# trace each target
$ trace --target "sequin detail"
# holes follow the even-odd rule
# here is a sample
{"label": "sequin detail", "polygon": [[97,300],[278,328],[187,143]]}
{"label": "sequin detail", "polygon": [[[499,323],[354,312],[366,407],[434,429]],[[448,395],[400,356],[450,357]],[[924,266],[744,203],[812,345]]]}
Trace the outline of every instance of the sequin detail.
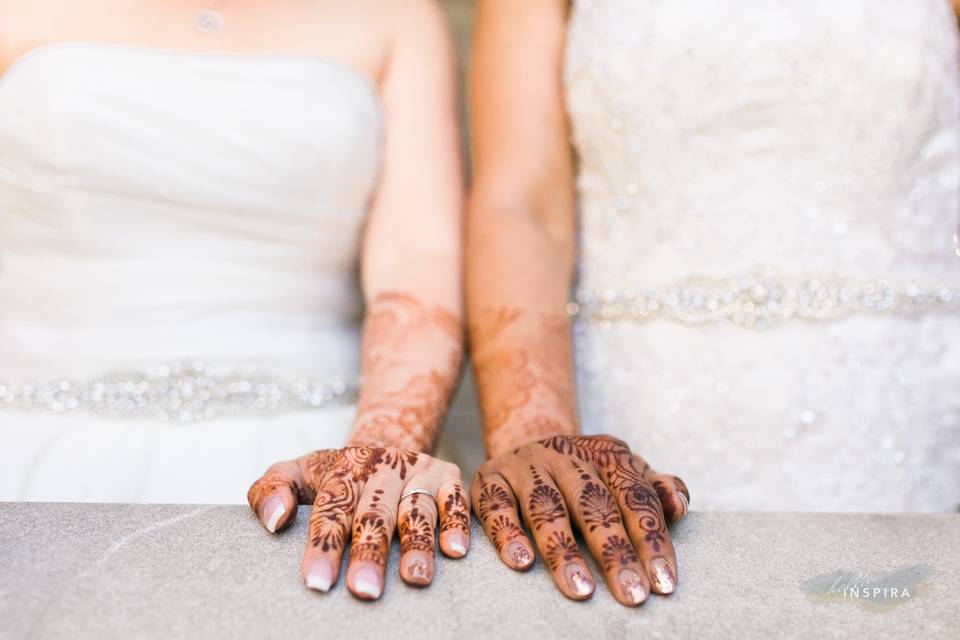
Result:
{"label": "sequin detail", "polygon": [[609,290],[597,294],[581,293],[568,307],[569,314],[592,320],[611,321],[643,321],[651,319],[664,319],[692,325],[728,321],[741,326],[763,328],[784,320],[828,320],[862,314],[915,314],[960,311],[960,286],[935,283],[897,283],[880,279],[857,279],[828,274],[785,276],[774,270],[763,271],[725,278],[689,278],[678,284],[632,292]]}
{"label": "sequin detail", "polygon": [[199,362],[167,365],[136,371],[115,371],[85,381],[58,380],[39,384],[19,383],[0,383],[0,408],[58,413],[83,412],[109,417],[127,418],[142,417],[183,423],[210,420],[220,416],[263,415],[349,404],[356,401],[358,384],[344,380],[319,381],[304,378],[279,380],[251,366],[228,369]]}

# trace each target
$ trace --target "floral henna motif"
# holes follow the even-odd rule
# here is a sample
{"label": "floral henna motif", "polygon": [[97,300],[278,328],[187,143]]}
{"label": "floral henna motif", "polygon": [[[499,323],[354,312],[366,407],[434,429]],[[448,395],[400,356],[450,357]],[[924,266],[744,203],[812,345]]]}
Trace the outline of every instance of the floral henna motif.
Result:
{"label": "floral henna motif", "polygon": [[449,494],[444,502],[443,509],[443,514],[440,523],[440,532],[457,529],[469,535],[469,514],[466,500],[460,485],[454,485],[454,491]]}
{"label": "floral henna motif", "polygon": [[433,555],[435,543],[433,525],[430,518],[422,513],[419,508],[414,507],[401,519],[398,527],[401,553],[406,553],[410,551],[423,551]]}
{"label": "floral henna motif", "polygon": [[484,418],[485,435],[489,452],[497,452],[533,438],[560,433],[571,433],[576,431],[572,358],[569,318],[562,314],[548,314],[538,319],[525,316],[520,310],[501,308],[479,315],[470,327],[477,384]]}
{"label": "floral henna motif", "polygon": [[546,549],[544,553],[544,558],[551,570],[556,571],[563,564],[569,563],[574,560],[582,560],[582,556],[575,540],[569,535],[562,531],[555,531],[550,534],[546,544]]}
{"label": "floral henna motif", "polygon": [[521,536],[522,532],[517,524],[510,518],[503,513],[494,517],[490,524],[490,530],[496,550],[499,554],[505,545],[514,539]]}
{"label": "floral henna motif", "polygon": [[666,526],[661,504],[657,493],[646,481],[633,456],[629,455],[619,457],[613,465],[604,469],[608,485],[615,491],[619,491],[627,508],[638,518],[637,522],[644,532],[644,538],[657,553],[661,551],[661,543],[665,541]]}
{"label": "floral henna motif", "polygon": [[489,483],[484,480],[481,473],[479,479],[481,486],[477,504],[478,514],[481,520],[485,520],[489,517],[498,513],[515,507],[516,506],[513,496],[503,487],[497,483]]}
{"label": "floral henna motif", "polygon": [[387,520],[383,515],[374,511],[370,511],[362,515],[354,525],[350,554],[351,561],[367,561],[385,566],[387,556],[389,533]]}
{"label": "floral henna motif", "polygon": [[614,498],[605,487],[589,480],[584,486],[578,499],[578,503],[589,533],[601,527],[606,529],[621,522],[619,510]]}
{"label": "floral henna motif", "polygon": [[432,450],[459,375],[463,346],[463,326],[456,314],[440,307],[431,307],[404,293],[386,292],[378,295],[370,304],[364,323],[362,388],[355,426],[349,442],[354,445],[381,446],[388,444],[411,450],[424,451]]}
{"label": "floral henna motif", "polygon": [[531,523],[537,531],[545,524],[551,523],[555,520],[566,517],[567,513],[565,505],[559,491],[552,486],[544,482],[536,468],[530,465],[531,474],[534,479],[534,488],[529,497],[527,505]]}
{"label": "floral henna motif", "polygon": [[345,538],[356,502],[356,487],[353,482],[335,474],[327,479],[317,492],[314,508],[310,518],[310,529],[312,533],[310,544],[324,551],[339,551],[344,548]]}
{"label": "floral henna motif", "polygon": [[602,563],[604,568],[608,573],[618,567],[624,567],[638,562],[638,557],[633,547],[627,540],[620,536],[616,535],[612,535],[604,541],[602,549]]}
{"label": "floral henna motif", "polygon": [[560,435],[538,441],[543,447],[551,449],[560,455],[572,455],[585,462],[592,462],[599,466],[607,466],[617,459],[621,455],[630,453],[629,449],[624,442],[608,436],[599,437],[565,436]]}

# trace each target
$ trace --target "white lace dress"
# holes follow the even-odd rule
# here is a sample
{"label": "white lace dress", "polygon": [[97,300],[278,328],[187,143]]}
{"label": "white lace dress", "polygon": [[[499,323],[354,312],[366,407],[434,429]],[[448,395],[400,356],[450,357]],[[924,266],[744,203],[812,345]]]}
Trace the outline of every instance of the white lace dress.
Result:
{"label": "white lace dress", "polygon": [[44,45],[19,58],[0,81],[0,499],[243,503],[247,487],[269,464],[319,448],[341,446],[352,421],[359,362],[359,291],[356,280],[360,229],[379,167],[382,115],[371,81],[358,72],[312,56],[192,53],[115,45],[79,43]]}
{"label": "white lace dress", "polygon": [[719,0],[579,0],[573,4],[564,81],[580,164],[578,182],[581,226],[576,341],[581,416],[586,432],[608,432],[629,440],[655,467],[684,476],[698,508],[810,510],[953,510],[960,504],[960,266],[954,237],[960,217],[960,75],[955,21],[947,0]]}

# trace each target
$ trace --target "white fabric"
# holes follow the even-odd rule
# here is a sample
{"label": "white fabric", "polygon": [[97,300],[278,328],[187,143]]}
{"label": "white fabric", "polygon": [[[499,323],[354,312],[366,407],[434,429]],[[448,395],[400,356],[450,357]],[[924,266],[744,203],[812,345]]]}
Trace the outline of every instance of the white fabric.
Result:
{"label": "white fabric", "polygon": [[[196,53],[97,43],[43,45],[18,59],[0,81],[0,382],[42,382],[61,378],[84,379],[110,371],[198,359],[224,365],[251,365],[283,376],[358,377],[360,297],[356,278],[360,230],[379,168],[382,115],[372,81],[359,72],[311,55]],[[215,502],[243,502],[247,486],[272,462],[342,443],[352,420],[351,406],[265,417],[219,418],[204,424],[172,425],[153,420],[0,411],[0,499]]]}
{"label": "white fabric", "polygon": [[[578,187],[581,211],[580,288],[589,296],[667,286],[693,276],[728,277],[768,267],[789,275],[829,272],[844,278],[960,283],[960,266],[953,237],[960,217],[960,78],[955,21],[945,0],[673,0],[578,0],[569,27],[565,87],[580,164]],[[953,510],[960,504],[960,320],[956,313],[901,316],[892,313],[827,321],[789,321],[763,331],[722,323],[690,328],[666,320],[576,323],[580,408],[585,430],[624,437],[656,467],[685,477],[697,509]]]}

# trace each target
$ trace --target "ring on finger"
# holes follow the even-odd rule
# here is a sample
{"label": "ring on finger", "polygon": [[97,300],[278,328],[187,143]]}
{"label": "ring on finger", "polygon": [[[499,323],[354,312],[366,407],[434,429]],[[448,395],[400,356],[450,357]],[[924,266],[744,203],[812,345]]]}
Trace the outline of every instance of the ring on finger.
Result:
{"label": "ring on finger", "polygon": [[422,488],[414,488],[410,489],[406,489],[401,495],[400,501],[405,499],[414,495],[420,494],[424,494],[430,496],[436,503],[437,499],[436,494],[428,489]]}

